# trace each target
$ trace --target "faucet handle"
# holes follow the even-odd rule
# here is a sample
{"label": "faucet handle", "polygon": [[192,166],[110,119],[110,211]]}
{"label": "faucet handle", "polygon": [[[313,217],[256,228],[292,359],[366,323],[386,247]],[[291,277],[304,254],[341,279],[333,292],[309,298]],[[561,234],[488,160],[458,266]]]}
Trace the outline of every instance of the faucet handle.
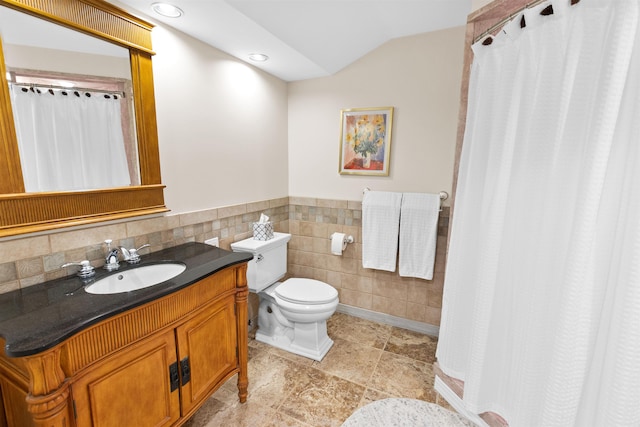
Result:
{"label": "faucet handle", "polygon": [[127,261],[129,260],[131,256],[131,252],[127,249],[123,247],[121,247],[120,250],[123,256],[123,258],[126,262]]}
{"label": "faucet handle", "polygon": [[125,261],[126,261],[131,264],[139,263],[140,261],[140,256],[138,252],[142,249],[150,246],[150,244],[145,244],[140,247],[136,249],[134,248],[128,250],[124,248],[121,248]]}
{"label": "faucet handle", "polygon": [[139,252],[140,250],[144,248],[152,246],[149,244],[145,244],[141,246],[135,250],[135,252]]}
{"label": "faucet handle", "polygon": [[63,264],[60,268],[65,268],[71,266],[79,266],[82,267],[78,270],[77,275],[81,278],[85,279],[91,277],[95,275],[95,270],[88,260],[84,260],[80,262],[71,262]]}

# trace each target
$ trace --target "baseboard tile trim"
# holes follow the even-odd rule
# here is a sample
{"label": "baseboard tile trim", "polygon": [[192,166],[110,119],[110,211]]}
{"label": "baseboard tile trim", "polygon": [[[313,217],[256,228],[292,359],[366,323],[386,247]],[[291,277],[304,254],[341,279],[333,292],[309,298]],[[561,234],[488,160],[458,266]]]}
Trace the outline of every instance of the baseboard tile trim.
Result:
{"label": "baseboard tile trim", "polygon": [[337,310],[337,312],[385,324],[402,328],[432,336],[439,337],[439,327],[425,323],[399,317],[387,314],[364,309],[339,303]]}

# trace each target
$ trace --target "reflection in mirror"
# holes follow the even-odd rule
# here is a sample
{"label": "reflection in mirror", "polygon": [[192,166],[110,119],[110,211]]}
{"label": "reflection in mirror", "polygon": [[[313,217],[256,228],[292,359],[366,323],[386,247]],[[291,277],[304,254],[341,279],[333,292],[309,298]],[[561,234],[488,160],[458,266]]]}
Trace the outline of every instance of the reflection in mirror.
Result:
{"label": "reflection in mirror", "polygon": [[134,123],[133,97],[128,49],[95,38],[8,8],[0,7],[0,27],[23,176],[26,192],[83,190],[140,185],[140,180]]}
{"label": "reflection in mirror", "polygon": [[[0,40],[0,160],[0,238],[114,220],[138,217],[166,212],[160,169],[152,62],[153,53],[151,39],[153,25],[104,0],[0,0],[0,6],[46,20],[83,35],[82,40],[90,40],[94,37],[109,43],[99,48],[99,56],[93,50],[83,53],[91,55],[90,59],[75,60],[76,56],[56,48],[55,57],[65,57],[63,63],[75,64],[71,72],[68,68],[45,71],[55,73],[55,79],[70,74],[84,76],[93,75],[84,68],[100,61],[102,56],[121,56],[106,53],[112,45],[121,47],[128,51],[129,77],[108,77],[112,79],[131,80],[134,124],[129,125],[137,140],[137,166],[131,169],[138,171],[140,184],[78,191],[59,191],[25,192],[22,164],[11,99],[11,92],[6,76],[3,44]],[[13,66],[11,77],[17,79],[19,74],[28,74],[39,67],[22,64]],[[87,163],[96,165],[103,161],[96,153]],[[81,45],[81,41],[66,41],[77,51]],[[6,23],[0,25],[0,39],[4,38]],[[108,170],[100,175],[115,176],[114,170]],[[47,39],[55,39],[50,30],[46,30]],[[68,126],[67,120],[54,122],[61,126]],[[88,92],[96,89],[87,85]],[[54,50],[49,46],[43,46],[49,51]],[[109,88],[113,92],[122,90]],[[90,138],[84,136],[83,143]],[[101,80],[106,77],[99,73]],[[57,83],[51,86],[64,86]],[[89,83],[84,81],[82,87]]]}

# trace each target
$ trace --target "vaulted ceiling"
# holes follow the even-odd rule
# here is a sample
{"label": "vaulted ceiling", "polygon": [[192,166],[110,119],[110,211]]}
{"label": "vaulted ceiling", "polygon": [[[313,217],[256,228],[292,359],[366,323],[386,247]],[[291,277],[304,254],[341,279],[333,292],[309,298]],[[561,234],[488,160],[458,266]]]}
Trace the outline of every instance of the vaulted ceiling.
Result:
{"label": "vaulted ceiling", "polygon": [[[285,81],[293,81],[332,75],[379,46],[392,39],[464,25],[471,8],[471,0],[167,0],[185,13],[179,18],[161,17],[151,10],[151,4],[160,0],[112,0],[111,2],[145,18],[161,22],[202,41],[241,60],[250,62],[255,66]],[[248,59],[249,53],[263,53],[270,59],[264,62],[253,62]]]}

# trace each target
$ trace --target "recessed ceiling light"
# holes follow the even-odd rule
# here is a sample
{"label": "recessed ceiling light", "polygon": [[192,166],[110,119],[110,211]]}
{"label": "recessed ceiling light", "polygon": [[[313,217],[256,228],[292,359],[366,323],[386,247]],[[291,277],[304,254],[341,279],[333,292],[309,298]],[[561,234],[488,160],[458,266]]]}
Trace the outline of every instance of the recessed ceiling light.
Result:
{"label": "recessed ceiling light", "polygon": [[183,15],[183,11],[179,8],[173,5],[167,3],[163,3],[157,2],[159,3],[154,3],[150,6],[155,12],[163,16],[173,18],[177,18]]}
{"label": "recessed ceiling light", "polygon": [[262,62],[266,61],[270,58],[267,55],[258,53],[253,53],[249,54],[249,59],[253,60],[251,61]]}

